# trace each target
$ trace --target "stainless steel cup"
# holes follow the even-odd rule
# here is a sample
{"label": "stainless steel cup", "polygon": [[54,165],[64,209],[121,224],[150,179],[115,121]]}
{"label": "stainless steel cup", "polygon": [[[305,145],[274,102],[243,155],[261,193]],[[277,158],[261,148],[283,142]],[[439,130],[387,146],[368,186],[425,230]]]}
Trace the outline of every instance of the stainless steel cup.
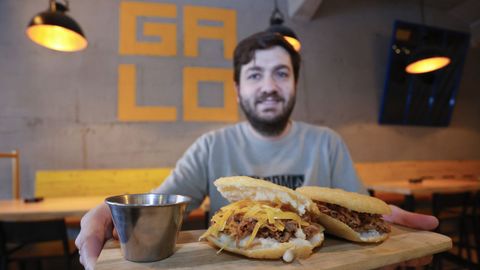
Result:
{"label": "stainless steel cup", "polygon": [[121,248],[124,258],[130,261],[141,262],[149,262],[163,259],[173,254],[175,248],[176,238],[181,226],[185,209],[187,205],[190,201],[189,197],[178,195],[150,194],[130,194],[110,197],[105,200],[111,210],[112,218],[120,240]]}

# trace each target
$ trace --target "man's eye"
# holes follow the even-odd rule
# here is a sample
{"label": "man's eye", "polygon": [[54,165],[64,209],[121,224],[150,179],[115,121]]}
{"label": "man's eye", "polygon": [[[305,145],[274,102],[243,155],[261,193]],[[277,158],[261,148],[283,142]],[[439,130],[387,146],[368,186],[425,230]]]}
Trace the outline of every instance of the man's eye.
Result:
{"label": "man's eye", "polygon": [[289,77],[289,73],[284,71],[279,71],[278,70],[277,75],[282,78],[287,78]]}
{"label": "man's eye", "polygon": [[260,79],[261,75],[258,73],[253,73],[249,75],[248,74],[247,79],[255,80]]}

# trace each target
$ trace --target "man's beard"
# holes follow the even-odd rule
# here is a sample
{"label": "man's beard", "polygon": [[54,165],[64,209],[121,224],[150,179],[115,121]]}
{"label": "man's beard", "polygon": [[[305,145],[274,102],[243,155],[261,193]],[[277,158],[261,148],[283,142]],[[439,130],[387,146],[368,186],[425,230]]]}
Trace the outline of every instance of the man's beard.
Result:
{"label": "man's beard", "polygon": [[291,97],[281,113],[273,118],[269,119],[262,118],[256,113],[255,109],[255,105],[259,102],[272,97],[284,101],[284,99],[274,92],[273,94],[265,94],[255,100],[254,104],[252,105],[246,100],[240,96],[240,106],[244,113],[247,119],[254,129],[261,134],[268,137],[272,137],[276,136],[280,134],[284,131],[287,126],[292,112],[295,104],[295,96]]}

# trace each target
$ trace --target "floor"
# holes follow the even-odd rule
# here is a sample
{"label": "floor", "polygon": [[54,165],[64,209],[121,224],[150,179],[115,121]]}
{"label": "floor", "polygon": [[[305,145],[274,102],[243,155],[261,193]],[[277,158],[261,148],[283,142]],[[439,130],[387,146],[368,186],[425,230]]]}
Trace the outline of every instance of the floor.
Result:
{"label": "floor", "polygon": [[[65,263],[63,260],[59,259],[49,259],[51,260],[46,260],[42,262],[41,268],[37,268],[37,264],[35,263],[27,263],[25,266],[25,270],[35,270],[39,269],[46,270],[65,270]],[[72,261],[72,266],[71,270],[82,270],[84,269],[77,258]],[[17,270],[22,269],[16,264],[12,264],[12,262],[9,266],[8,270]]]}

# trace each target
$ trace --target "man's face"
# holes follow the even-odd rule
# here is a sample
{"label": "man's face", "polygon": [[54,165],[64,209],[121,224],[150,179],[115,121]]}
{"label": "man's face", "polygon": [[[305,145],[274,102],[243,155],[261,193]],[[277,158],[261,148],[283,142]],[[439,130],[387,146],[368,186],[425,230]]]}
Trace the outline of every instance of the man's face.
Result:
{"label": "man's face", "polygon": [[241,67],[239,85],[236,86],[239,103],[247,118],[254,128],[265,135],[277,135],[281,133],[287,124],[295,102],[295,84],[292,65],[290,57],[287,51],[281,47],[277,46],[264,50],[256,50],[253,60]]}

